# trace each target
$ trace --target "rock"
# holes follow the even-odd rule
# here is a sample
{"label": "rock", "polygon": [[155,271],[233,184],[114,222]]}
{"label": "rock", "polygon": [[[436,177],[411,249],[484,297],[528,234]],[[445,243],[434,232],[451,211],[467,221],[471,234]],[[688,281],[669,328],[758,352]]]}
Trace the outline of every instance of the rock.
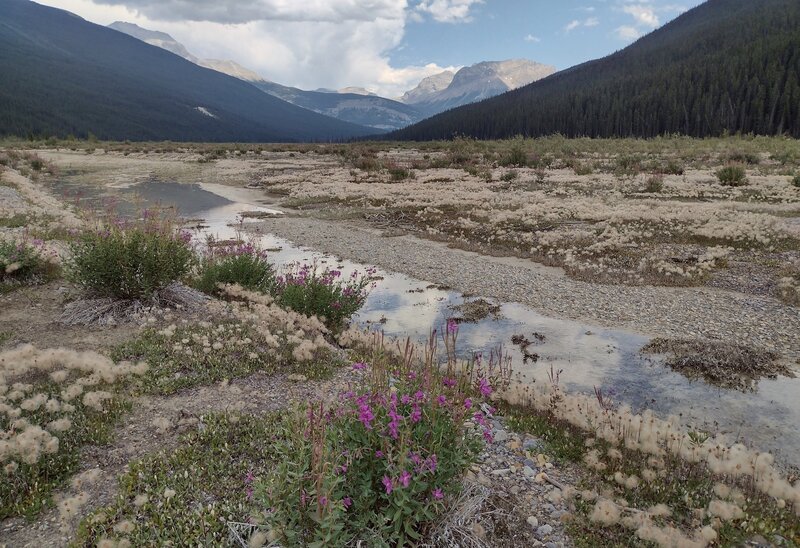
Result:
{"label": "rock", "polygon": [[527,465],[523,467],[523,474],[527,477],[531,477],[535,476],[536,472],[534,469]]}
{"label": "rock", "polygon": [[476,537],[477,537],[482,540],[485,540],[486,536],[486,532],[483,526],[476,522],[472,526],[472,530]]}
{"label": "rock", "polygon": [[537,538],[542,539],[548,537],[553,531],[553,527],[548,524],[540,525],[536,530],[535,534]]}
{"label": "rock", "polygon": [[494,435],[494,441],[497,443],[502,443],[508,440],[510,438],[509,437],[508,433],[504,430],[498,430]]}
{"label": "rock", "polygon": [[504,468],[502,469],[493,470],[490,474],[497,476],[504,476],[509,474],[513,471],[509,468]]}
{"label": "rock", "polygon": [[527,522],[533,529],[537,529],[539,524],[538,520],[539,519],[535,516],[532,515],[527,518]]}

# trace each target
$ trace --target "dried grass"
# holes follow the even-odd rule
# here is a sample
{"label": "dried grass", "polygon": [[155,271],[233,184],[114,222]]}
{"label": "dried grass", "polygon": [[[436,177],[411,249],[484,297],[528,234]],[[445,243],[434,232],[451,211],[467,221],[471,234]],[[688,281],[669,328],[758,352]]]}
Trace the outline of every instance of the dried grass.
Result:
{"label": "dried grass", "polygon": [[176,282],[158,291],[148,301],[138,300],[124,300],[109,298],[94,298],[82,299],[69,303],[59,319],[60,323],[67,325],[115,325],[129,321],[149,308],[176,308],[194,312],[204,307],[209,298],[203,293]]}

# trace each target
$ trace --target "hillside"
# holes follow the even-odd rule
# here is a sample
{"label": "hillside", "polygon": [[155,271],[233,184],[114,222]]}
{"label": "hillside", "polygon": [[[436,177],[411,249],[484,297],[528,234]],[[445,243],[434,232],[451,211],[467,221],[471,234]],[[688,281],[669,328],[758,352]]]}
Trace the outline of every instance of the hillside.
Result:
{"label": "hillside", "polygon": [[196,65],[174,54],[111,29],[90,23],[70,13],[24,0],[2,0],[0,7],[0,135],[85,136],[91,133],[102,139],[126,140],[231,141],[313,141],[346,139],[374,132],[374,129],[346,123],[295,106],[264,93],[246,82]]}
{"label": "hillside", "polygon": [[189,52],[185,46],[166,33],[145,29],[137,25],[120,21],[110,24],[110,28],[137,38],[151,45],[163,48],[174,53],[195,64],[218,71],[251,83],[266,93],[293,104],[336,119],[365,126],[381,130],[393,130],[407,126],[424,118],[422,112],[412,106],[371,94],[362,88],[345,88],[341,90],[326,90],[308,91],[268,81],[255,72],[244,67],[233,61],[225,60],[201,59]]}
{"label": "hillside", "polygon": [[449,138],[460,135],[489,139],[518,135],[537,136],[559,133],[571,137],[653,136],[675,132],[699,137],[732,132],[800,135],[800,3],[795,0],[711,0],[695,8],[615,54],[571,68],[522,88],[482,102],[449,111],[389,135],[393,139],[422,140]]}

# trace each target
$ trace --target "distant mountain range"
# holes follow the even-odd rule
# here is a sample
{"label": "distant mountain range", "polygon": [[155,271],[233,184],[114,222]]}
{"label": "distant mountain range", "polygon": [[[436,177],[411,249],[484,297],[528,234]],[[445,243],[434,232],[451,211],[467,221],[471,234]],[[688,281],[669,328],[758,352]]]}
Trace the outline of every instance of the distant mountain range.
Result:
{"label": "distant mountain range", "polygon": [[[390,138],[409,140],[447,139],[459,134],[486,139],[511,137],[516,135],[539,136],[558,133],[570,137],[648,137],[676,133],[700,137],[730,133],[783,134],[800,137],[800,0],[709,0],[615,54],[576,66],[505,94],[477,103],[453,109],[391,134]],[[423,83],[436,94],[441,94],[442,81]]]}
{"label": "distant mountain range", "polygon": [[415,88],[405,93],[401,99],[405,103],[413,105],[428,115],[435,114],[456,107],[490,98],[539,80],[552,74],[556,71],[555,67],[521,59],[514,60],[482,62],[459,70],[455,73],[448,71],[426,78]]}
{"label": "distant mountain range", "polygon": [[324,89],[309,91],[272,82],[233,61],[200,59],[189,52],[185,46],[166,33],[145,29],[132,23],[114,22],[109,27],[132,36],[152,45],[166,49],[192,62],[250,82],[261,90],[301,107],[342,120],[383,130],[399,129],[447,109],[477,101],[511,90],[553,73],[556,68],[525,60],[516,60],[493,62],[484,62],[462,69],[455,73],[448,71],[426,78],[414,89],[406,93],[398,100],[381,97],[363,88],[347,87],[338,90]]}
{"label": "distant mountain range", "polygon": [[348,123],[298,107],[263,92],[245,81],[197,65],[159,47],[154,47],[117,31],[90,23],[71,13],[24,0],[1,0],[0,10],[0,135],[74,136],[85,137],[91,133],[102,139],[119,140],[235,141],[323,141],[348,139],[375,133],[375,129]]}

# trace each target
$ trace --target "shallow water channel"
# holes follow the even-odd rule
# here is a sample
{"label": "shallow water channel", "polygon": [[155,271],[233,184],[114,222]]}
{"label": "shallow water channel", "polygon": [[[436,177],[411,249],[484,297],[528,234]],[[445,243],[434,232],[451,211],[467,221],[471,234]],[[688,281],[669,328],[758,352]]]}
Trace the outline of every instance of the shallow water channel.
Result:
{"label": "shallow water channel", "polygon": [[[523,383],[546,383],[551,369],[560,372],[560,384],[570,391],[592,392],[596,385],[615,401],[628,403],[636,410],[648,407],[662,414],[680,414],[684,424],[699,430],[728,433],[731,437],[773,452],[786,464],[800,466],[800,379],[781,377],[775,380],[762,380],[754,393],[744,393],[716,388],[702,381],[692,381],[664,366],[661,358],[639,354],[639,350],[649,339],[642,335],[547,317],[523,305],[486,300],[500,306],[499,314],[472,323],[460,322],[458,339],[460,352],[487,352],[501,345],[511,358],[515,375]],[[97,206],[107,199],[117,200],[117,209],[124,215],[135,211],[134,203],[144,207],[153,205],[174,206],[181,216],[198,223],[197,238],[202,241],[208,233],[220,239],[236,238],[242,212],[280,213],[260,191],[204,183],[188,184],[159,181],[101,187],[82,182],[80,175],[68,175],[53,184],[55,192]],[[419,342],[425,340],[433,329],[441,329],[449,318],[461,315],[452,308],[464,303],[466,298],[460,293],[400,274],[378,270],[380,279],[355,319],[360,324],[383,330],[388,336],[411,337]],[[347,275],[354,270],[364,271],[367,266],[329,256],[301,247],[271,234],[259,233],[253,219],[245,219],[248,234],[258,239],[278,269],[290,263],[315,261],[321,266],[335,267]],[[527,361],[519,346],[511,343],[515,334],[530,340]]]}

